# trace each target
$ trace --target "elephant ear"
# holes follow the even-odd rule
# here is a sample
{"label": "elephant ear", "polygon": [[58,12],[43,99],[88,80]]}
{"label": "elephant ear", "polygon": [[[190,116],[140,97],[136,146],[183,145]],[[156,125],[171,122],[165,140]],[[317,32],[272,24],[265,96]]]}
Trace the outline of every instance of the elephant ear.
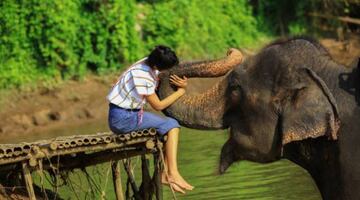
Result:
{"label": "elephant ear", "polygon": [[281,116],[282,126],[282,144],[284,145],[293,141],[303,140],[309,138],[316,138],[322,136],[327,136],[331,140],[337,140],[337,135],[340,123],[336,101],[326,84],[315,72],[308,68],[299,68],[290,79],[287,79],[289,82],[287,90],[288,95],[284,104],[283,111]]}

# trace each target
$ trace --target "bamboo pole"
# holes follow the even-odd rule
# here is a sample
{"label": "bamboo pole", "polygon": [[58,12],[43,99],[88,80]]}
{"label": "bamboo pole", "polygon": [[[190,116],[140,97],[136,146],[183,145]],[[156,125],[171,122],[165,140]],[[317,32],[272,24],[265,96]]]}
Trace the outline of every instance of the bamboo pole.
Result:
{"label": "bamboo pole", "polygon": [[136,137],[138,136],[137,132],[134,131],[130,133],[131,137],[135,138]]}
{"label": "bamboo pole", "polygon": [[140,198],[138,187],[137,188],[136,184],[133,174],[131,170],[131,163],[130,159],[126,159],[126,161],[124,163],[125,171],[127,172],[128,178],[128,179],[130,182],[131,187],[133,191],[135,200],[141,200],[141,196]]}
{"label": "bamboo pole", "polygon": [[151,199],[152,195],[151,188],[151,177],[149,173],[149,160],[147,159],[145,154],[142,154],[141,156],[142,166],[141,164],[142,174],[142,183],[140,187],[140,193],[143,200],[147,200]]}
{"label": "bamboo pole", "polygon": [[0,148],[0,159],[4,157],[5,155],[5,150]]}
{"label": "bamboo pole", "polygon": [[147,137],[134,138],[130,140],[121,142],[101,143],[94,145],[80,146],[73,148],[69,148],[71,143],[68,143],[69,147],[62,146],[65,143],[59,143],[55,152],[49,148],[42,148],[38,146],[32,146],[32,155],[27,154],[15,157],[13,157],[13,148],[5,148],[5,154],[0,160],[0,165],[12,163],[21,162],[27,160],[31,157],[34,157],[38,159],[47,157],[48,158],[69,154],[73,154],[82,152],[97,151],[103,151],[107,149],[112,149],[124,147],[141,144],[145,142],[150,139],[155,139],[151,136]]}
{"label": "bamboo pole", "polygon": [[153,154],[154,160],[154,166],[153,183],[153,188],[154,186],[156,200],[162,200],[163,198],[162,193],[161,176],[161,171],[162,173],[161,166],[161,161],[160,154],[161,153],[157,152]]}
{"label": "bamboo pole", "polygon": [[146,129],[142,131],[143,136],[148,136],[150,134],[149,130]]}
{"label": "bamboo pole", "polygon": [[26,162],[23,162],[22,165],[23,171],[23,175],[26,187],[28,194],[30,200],[36,200],[36,198],[34,190],[32,178],[31,173]]}
{"label": "bamboo pole", "polygon": [[130,189],[131,185],[130,187],[130,181],[129,177],[127,177],[126,186],[126,193],[125,191],[126,200],[127,200],[131,199],[130,194]]}
{"label": "bamboo pole", "polygon": [[[151,153],[151,150],[144,150],[144,144],[138,144],[135,149],[129,150],[123,150],[121,149],[116,151],[112,150],[107,150],[96,152],[84,154],[77,154],[76,159],[70,155],[62,155],[58,157],[53,157],[49,159],[45,159],[43,165],[43,169],[46,170],[52,169],[53,165],[50,163],[57,163],[59,158],[59,164],[55,167],[58,167],[58,170],[70,170],[78,168],[83,168],[92,165],[94,165],[110,161],[111,160],[119,160],[136,156],[143,154]],[[15,170],[18,163],[11,163],[13,164],[0,165],[0,174],[6,174],[10,170]],[[28,162],[29,160],[25,161]]]}
{"label": "bamboo pole", "polygon": [[23,152],[26,154],[30,153],[31,150],[31,146],[27,144],[23,145],[22,149],[23,147]]}
{"label": "bamboo pole", "polygon": [[112,172],[114,187],[115,192],[117,200],[124,200],[123,192],[122,187],[121,180],[121,176],[119,164],[119,161],[113,161],[112,164]]}
{"label": "bamboo pole", "polygon": [[[105,151],[97,152],[89,154],[81,154],[76,156],[78,157],[75,158],[71,156],[67,155],[67,156],[60,157],[59,170],[71,170],[77,168],[83,168],[92,165],[101,164],[99,163],[107,162],[110,160],[118,160],[132,157],[147,153],[151,153],[149,151],[145,151],[139,148],[139,149],[130,150],[113,152],[109,151]],[[45,170],[50,168],[50,163],[46,162],[46,165],[44,165]],[[56,162],[56,158],[52,158],[51,160],[54,164]]]}

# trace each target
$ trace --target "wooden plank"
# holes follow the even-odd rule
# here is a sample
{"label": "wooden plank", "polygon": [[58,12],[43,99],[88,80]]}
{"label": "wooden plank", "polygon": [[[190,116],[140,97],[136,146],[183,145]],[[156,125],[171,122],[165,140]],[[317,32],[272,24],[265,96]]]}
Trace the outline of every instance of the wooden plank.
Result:
{"label": "wooden plank", "polygon": [[32,178],[30,170],[29,171],[28,164],[25,162],[23,162],[22,165],[23,171],[23,175],[26,187],[28,194],[30,200],[36,200],[36,198],[34,190]]}
{"label": "wooden plank", "polygon": [[[141,155],[147,153],[151,153],[151,151],[144,151],[144,148],[141,148],[132,150],[114,151],[110,151],[108,150],[104,151],[85,154],[81,154],[74,156],[70,155],[60,156],[59,158],[55,157],[48,159],[43,159],[43,170],[52,170],[53,167],[55,167],[59,170],[72,170],[78,168],[83,168],[92,165],[100,164],[101,163],[108,162],[111,160],[119,160],[136,156]],[[12,164],[5,165],[0,167],[0,174],[5,174],[10,171],[19,170],[17,162]]]}
{"label": "wooden plank", "polygon": [[141,144],[145,145],[146,141],[150,140],[155,138],[153,136],[151,136],[146,137],[137,138],[121,143],[114,142],[112,143],[104,143],[98,144],[91,146],[82,146],[73,148],[63,149],[59,149],[55,151],[50,151],[47,149],[40,149],[40,153],[36,155],[34,155],[30,154],[18,157],[10,158],[4,158],[0,159],[0,165],[2,165],[19,162],[33,158],[39,159],[42,158],[49,158],[57,156],[74,154],[84,152],[88,152],[101,151],[109,149],[115,149],[123,147],[126,147],[134,145]]}
{"label": "wooden plank", "polygon": [[113,161],[112,166],[112,171],[114,187],[115,192],[117,200],[124,200],[123,192],[122,188],[121,179],[121,175],[120,170],[119,161]]}
{"label": "wooden plank", "polygon": [[[138,148],[140,149],[127,150],[111,152],[112,151],[105,151],[97,152],[89,154],[82,154],[78,155],[75,157],[71,156],[61,157],[60,160],[59,166],[59,170],[71,170],[77,168],[83,168],[89,166],[98,164],[110,161],[111,160],[120,160],[126,158],[128,158],[140,155],[147,153],[149,153],[148,151],[144,151],[143,148]],[[44,164],[44,169],[49,169],[50,165],[50,163],[46,163],[46,167]],[[53,165],[57,166],[56,159],[55,157],[53,160],[52,158],[53,164]]]}
{"label": "wooden plank", "polygon": [[360,25],[360,19],[353,18],[346,16],[344,17],[338,17],[339,20],[344,22],[351,23],[355,24]]}
{"label": "wooden plank", "polygon": [[[71,136],[46,140],[39,141],[30,143],[10,144],[0,144],[0,165],[19,162],[33,158],[39,159],[40,158],[49,158],[55,156],[77,153],[81,152],[96,151],[107,149],[112,149],[117,148],[124,147],[135,144],[145,142],[151,139],[156,139],[156,129],[144,129],[133,133],[123,134],[117,135],[109,133],[96,134],[92,135],[82,136]],[[85,139],[89,141],[85,143]],[[63,145],[60,149],[59,145]],[[96,141],[93,144],[92,140]],[[81,140],[80,144],[78,140]]]}
{"label": "wooden plank", "polygon": [[360,19],[348,17],[349,16],[336,16],[323,14],[317,13],[311,12],[313,13],[308,13],[309,16],[317,17],[321,18],[330,19],[335,19],[343,22],[355,24],[360,25]]}

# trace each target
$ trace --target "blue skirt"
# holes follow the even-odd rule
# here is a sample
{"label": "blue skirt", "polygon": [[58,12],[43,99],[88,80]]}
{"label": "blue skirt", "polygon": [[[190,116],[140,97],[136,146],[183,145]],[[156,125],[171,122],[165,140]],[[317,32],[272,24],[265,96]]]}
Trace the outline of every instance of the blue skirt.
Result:
{"label": "blue skirt", "polygon": [[127,133],[133,131],[150,128],[155,128],[160,135],[165,135],[169,131],[174,128],[180,128],[179,123],[175,119],[163,116],[158,115],[148,112],[144,112],[143,114],[141,123],[139,123],[140,119],[140,110],[129,110],[121,108],[113,104],[109,104],[109,110],[108,121],[109,127],[111,131],[117,134]]}

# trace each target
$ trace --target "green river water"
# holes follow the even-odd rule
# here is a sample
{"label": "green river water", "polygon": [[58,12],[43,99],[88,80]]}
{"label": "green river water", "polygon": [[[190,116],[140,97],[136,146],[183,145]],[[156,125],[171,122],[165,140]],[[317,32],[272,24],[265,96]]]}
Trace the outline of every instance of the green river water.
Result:
{"label": "green river water", "polygon": [[[202,200],[206,200],[255,199],[263,200],[268,199],[311,199],[316,200],[321,198],[315,184],[307,172],[301,168],[287,160],[283,160],[269,164],[260,164],[244,161],[237,163],[230,167],[226,173],[220,176],[215,174],[221,148],[228,137],[226,131],[201,131],[184,128],[182,128],[180,140],[179,153],[179,168],[182,174],[188,182],[195,186],[195,190],[187,192],[185,195],[177,194],[177,199]],[[95,167],[89,167],[87,170],[93,179],[88,180],[82,171],[76,170],[69,174],[71,184],[60,187],[59,192],[66,199],[101,199],[101,192],[103,199],[115,199],[112,182],[109,162]],[[83,125],[79,127],[72,127],[47,133],[30,135],[26,138],[4,138],[0,139],[0,143],[12,142],[16,142],[49,138],[62,135],[87,134],[94,133],[98,131],[107,131],[107,127],[105,123],[99,123],[97,124]],[[138,157],[132,160],[135,167],[135,175],[138,180],[142,177],[138,171],[141,164]],[[164,187],[164,200],[172,199],[172,194],[168,187]],[[42,183],[38,174],[34,173],[35,182]],[[51,188],[50,184],[44,178],[44,182],[47,188]],[[95,190],[95,194],[91,194],[91,189]],[[125,176],[123,173],[123,181]]]}

